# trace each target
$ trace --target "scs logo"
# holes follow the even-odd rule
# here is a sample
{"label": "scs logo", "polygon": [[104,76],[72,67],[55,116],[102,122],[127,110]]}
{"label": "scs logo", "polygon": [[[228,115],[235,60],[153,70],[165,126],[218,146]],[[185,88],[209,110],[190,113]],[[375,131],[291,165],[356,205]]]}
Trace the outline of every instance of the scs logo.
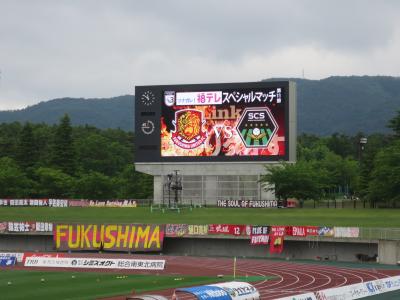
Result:
{"label": "scs logo", "polygon": [[278,125],[269,109],[267,108],[246,108],[242,114],[238,123],[236,129],[243,143],[246,148],[267,148],[269,143],[276,133],[278,129]]}
{"label": "scs logo", "polygon": [[251,120],[265,120],[265,112],[249,112],[248,115],[248,119]]}

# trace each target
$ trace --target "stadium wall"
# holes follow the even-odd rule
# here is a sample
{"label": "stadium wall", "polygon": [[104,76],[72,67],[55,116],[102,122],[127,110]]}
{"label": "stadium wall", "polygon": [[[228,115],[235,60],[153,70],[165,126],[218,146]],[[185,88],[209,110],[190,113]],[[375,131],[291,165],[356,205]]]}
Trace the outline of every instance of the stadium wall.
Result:
{"label": "stadium wall", "polygon": [[[396,245],[389,241],[368,240],[332,239],[327,238],[324,241],[315,239],[304,239],[287,237],[284,242],[284,250],[282,254],[269,254],[269,245],[257,246],[252,246],[247,238],[164,238],[163,254],[171,255],[216,256],[233,256],[244,257],[267,258],[306,259],[332,261],[358,261],[356,254],[361,254],[371,257],[378,253],[379,257],[379,262],[387,264],[395,264],[400,259],[398,251],[398,241]],[[38,251],[36,252],[54,251],[52,235],[38,235],[2,234],[0,237],[0,251]]]}

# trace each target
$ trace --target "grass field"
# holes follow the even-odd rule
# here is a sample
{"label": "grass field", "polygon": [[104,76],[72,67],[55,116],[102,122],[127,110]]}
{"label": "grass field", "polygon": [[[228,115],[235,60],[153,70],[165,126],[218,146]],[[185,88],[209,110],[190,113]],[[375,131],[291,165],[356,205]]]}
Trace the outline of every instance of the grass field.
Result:
{"label": "grass field", "polygon": [[149,207],[127,208],[82,208],[78,207],[62,208],[36,207],[0,207],[0,221],[33,221],[103,223],[109,222],[126,223],[150,223],[159,224],[174,223],[197,224],[254,224],[277,225],[300,225],[378,227],[385,227],[400,228],[400,209],[354,209],[350,208],[342,209],[324,208],[314,209],[310,208],[298,209],[266,209],[206,208],[184,209],[179,213],[175,211],[164,211],[158,210],[151,212]]}
{"label": "grass field", "polygon": [[[44,300],[51,299],[66,300],[91,299],[129,294],[134,289],[136,293],[140,293],[176,287],[200,285],[222,281],[229,281],[234,279],[226,275],[223,279],[213,277],[169,276],[122,275],[102,273],[62,272],[51,272],[29,271],[0,269],[0,299],[14,300],[31,299],[39,299]],[[247,277],[239,279],[248,282],[268,279],[265,277]]]}

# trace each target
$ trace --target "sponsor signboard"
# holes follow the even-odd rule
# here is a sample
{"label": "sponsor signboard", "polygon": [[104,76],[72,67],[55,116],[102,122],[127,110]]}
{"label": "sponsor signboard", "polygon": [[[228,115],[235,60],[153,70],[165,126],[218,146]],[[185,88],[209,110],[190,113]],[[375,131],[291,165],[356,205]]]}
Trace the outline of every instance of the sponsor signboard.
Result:
{"label": "sponsor signboard", "polygon": [[8,226],[8,222],[0,222],[0,233],[4,233],[7,232]]}
{"label": "sponsor signboard", "polygon": [[125,208],[132,207],[137,207],[137,204],[135,200],[90,200],[89,202],[89,206],[94,207],[127,207]]}
{"label": "sponsor signboard", "polygon": [[334,227],[334,236],[338,238],[358,238],[359,236],[359,228],[357,227]]}
{"label": "sponsor signboard", "polygon": [[164,270],[165,266],[165,260],[132,259],[118,259],[96,258],[53,257],[27,257],[25,260],[24,266],[29,267],[46,267],[69,268],[77,268],[100,269],[120,269],[143,270]]}
{"label": "sponsor signboard", "polygon": [[253,245],[265,245],[269,243],[269,238],[270,226],[253,226],[251,227],[250,244]]}
{"label": "sponsor signboard", "polygon": [[288,226],[287,229],[287,234],[292,236],[296,236],[303,237],[307,236],[307,227],[305,226]]}
{"label": "sponsor signboard", "polygon": [[208,234],[213,235],[217,234],[224,235],[233,235],[235,236],[246,235],[246,225],[242,225],[222,224],[212,224],[208,225]]}
{"label": "sponsor signboard", "polygon": [[219,287],[227,292],[233,300],[246,300],[251,299],[256,300],[260,299],[260,296],[258,290],[253,286],[250,283],[237,281],[231,281],[233,282],[228,282],[213,284],[209,285],[212,286]]}
{"label": "sponsor signboard", "polygon": [[16,264],[16,258],[15,256],[11,256],[9,257],[1,258],[0,256],[0,266],[4,267],[13,266]]}
{"label": "sponsor signboard", "polygon": [[186,224],[166,224],[165,229],[165,236],[170,237],[180,237],[184,236],[188,234],[188,225]]}
{"label": "sponsor signboard", "polygon": [[41,207],[45,206],[54,207],[68,207],[68,200],[66,199],[0,199],[0,206],[28,206]]}
{"label": "sponsor signboard", "polygon": [[[219,287],[213,286],[200,286],[196,287],[182,288],[176,289],[176,291],[178,295],[183,292],[185,293],[189,293],[195,295],[197,299],[202,300],[232,300],[232,299],[228,293],[228,292]],[[178,298],[180,298],[179,295]]]}
{"label": "sponsor signboard", "polygon": [[164,225],[148,224],[104,224],[100,225],[96,224],[58,224],[54,226],[53,235],[54,244],[56,250],[93,250],[126,251],[158,251],[162,249],[164,236]]}
{"label": "sponsor signboard", "polygon": [[18,252],[0,252],[0,258],[4,259],[2,258],[16,257],[16,261],[18,262],[22,262],[24,257],[24,253]]}
{"label": "sponsor signboard", "polygon": [[400,276],[396,276],[394,277],[389,277],[366,282],[359,283],[335,288],[327,289],[316,292],[315,291],[315,295],[318,300],[340,299],[347,300],[358,299],[393,291],[400,289]]}
{"label": "sponsor signboard", "polygon": [[65,254],[63,253],[50,253],[32,252],[25,252],[23,256],[22,262],[25,263],[25,261],[27,257],[44,257],[48,258],[53,257],[65,257]]}
{"label": "sponsor signboard", "polygon": [[329,227],[323,226],[324,227],[319,227],[318,232],[318,236],[333,237],[334,235],[334,231],[333,227]]}
{"label": "sponsor signboard", "polygon": [[195,235],[204,236],[208,234],[208,225],[188,225],[188,230],[187,235],[191,236]]}
{"label": "sponsor signboard", "polygon": [[45,222],[7,222],[7,227],[6,231],[9,232],[15,233],[36,232],[52,232],[53,230],[53,223]]}
{"label": "sponsor signboard", "polygon": [[314,294],[315,293],[305,293],[303,294],[298,295],[294,295],[287,297],[285,297],[277,299],[275,300],[317,300],[317,299]]}
{"label": "sponsor signboard", "polygon": [[217,200],[217,207],[230,208],[275,208],[279,205],[278,204],[276,200]]}

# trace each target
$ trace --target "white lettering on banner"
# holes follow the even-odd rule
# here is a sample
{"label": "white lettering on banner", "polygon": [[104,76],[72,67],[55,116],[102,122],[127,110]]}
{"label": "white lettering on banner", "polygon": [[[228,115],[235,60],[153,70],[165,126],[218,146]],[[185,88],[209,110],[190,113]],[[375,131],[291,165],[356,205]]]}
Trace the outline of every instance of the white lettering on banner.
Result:
{"label": "white lettering on banner", "polygon": [[76,258],[68,257],[70,258],[60,257],[32,257],[34,256],[25,258],[25,266],[30,267],[51,267],[74,268],[86,268],[103,269],[101,268],[110,269],[121,269],[144,270],[164,270],[165,266],[165,260],[157,260],[135,259],[114,259],[92,258]]}
{"label": "white lettering on banner", "polygon": [[315,294],[318,299],[323,299],[330,300],[339,299],[350,300],[362,298],[385,293],[397,290],[400,290],[400,276],[396,276],[394,277],[389,277],[381,279],[365,282],[355,284],[341,287],[328,289],[316,292]]}

